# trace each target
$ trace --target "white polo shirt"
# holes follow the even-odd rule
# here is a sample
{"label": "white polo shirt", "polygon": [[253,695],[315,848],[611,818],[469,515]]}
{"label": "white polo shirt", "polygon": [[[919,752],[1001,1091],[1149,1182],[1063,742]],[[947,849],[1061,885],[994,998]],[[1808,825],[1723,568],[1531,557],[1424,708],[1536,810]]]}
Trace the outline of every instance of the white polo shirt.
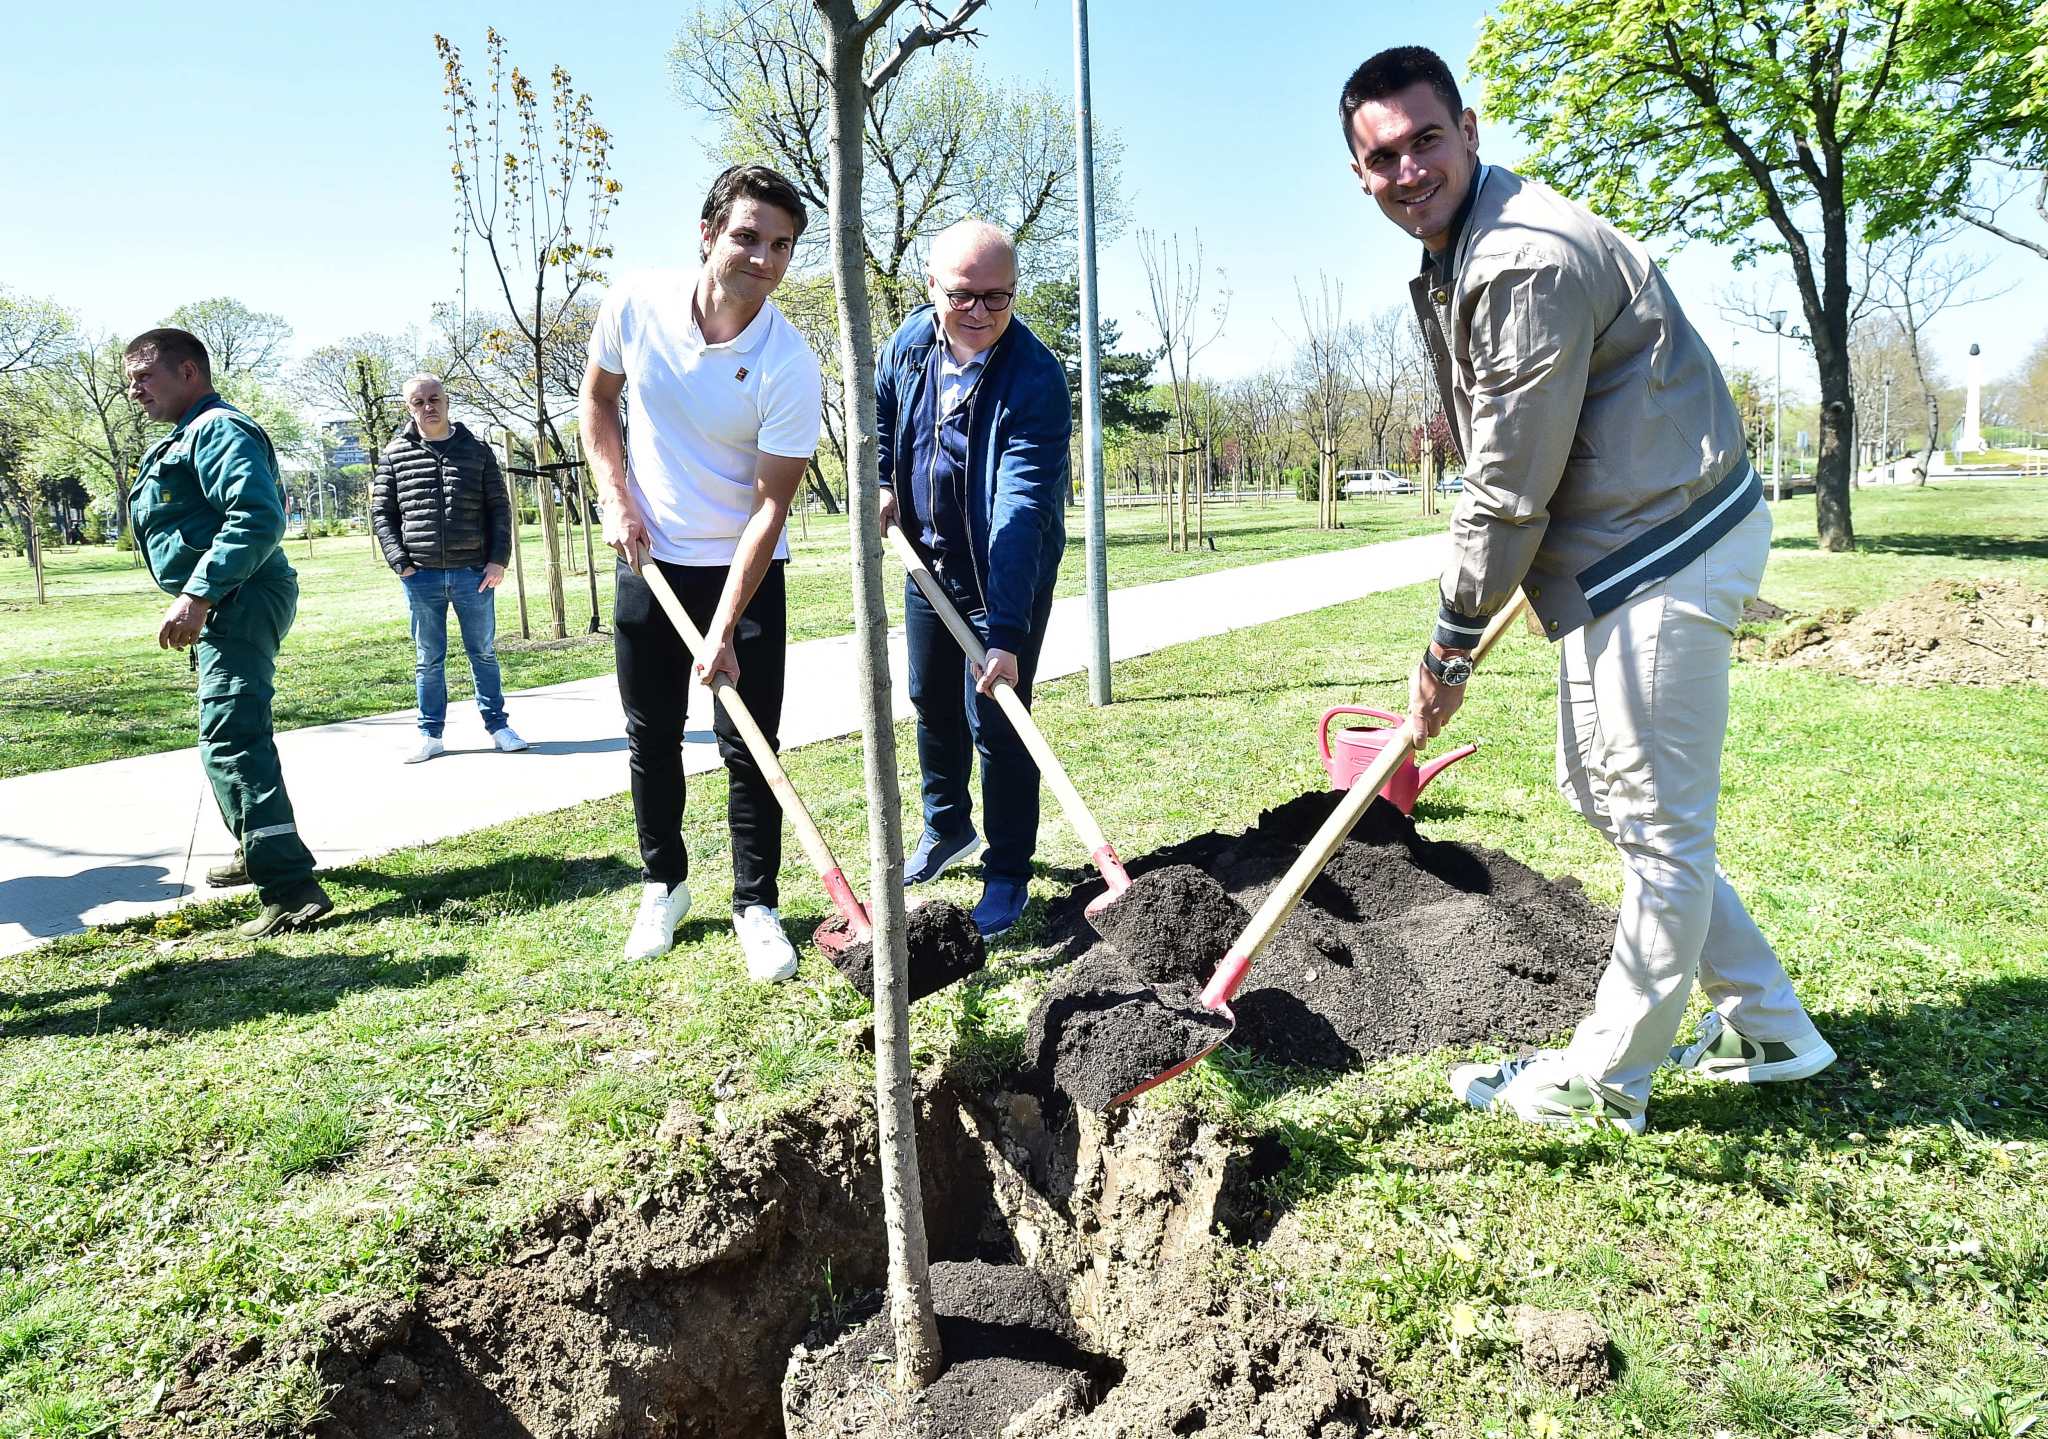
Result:
{"label": "white polo shirt", "polygon": [[[613,285],[600,306],[589,347],[590,359],[607,372],[626,376],[629,387],[627,464],[629,490],[651,533],[650,548],[657,559],[689,566],[729,565],[752,507],[756,468],[761,454],[808,459],[815,451],[820,433],[822,380],[819,363],[800,333],[771,303],[731,342],[707,343],[694,316],[695,273],[644,269],[626,274]],[[777,539],[776,558],[788,558],[787,534]]]}

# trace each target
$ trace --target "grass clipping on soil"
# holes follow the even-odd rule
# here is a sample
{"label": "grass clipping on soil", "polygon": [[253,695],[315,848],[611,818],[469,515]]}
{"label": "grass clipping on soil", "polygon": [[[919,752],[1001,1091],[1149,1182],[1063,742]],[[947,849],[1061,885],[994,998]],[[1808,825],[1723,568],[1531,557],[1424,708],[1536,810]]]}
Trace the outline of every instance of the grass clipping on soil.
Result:
{"label": "grass clipping on soil", "polygon": [[[1575,878],[1548,879],[1502,852],[1425,838],[1408,815],[1378,799],[1278,931],[1232,1005],[1239,1024],[1231,1040],[1280,1063],[1333,1069],[1448,1045],[1533,1042],[1564,1032],[1589,1009],[1612,943],[1614,917],[1588,901]],[[1207,833],[1132,861],[1133,889],[1091,923],[1082,910],[1102,887],[1091,881],[1054,906],[1052,932],[1072,956],[1031,1018],[1025,1056],[1041,1083],[1094,1110],[1214,1039],[1198,1030],[1197,993],[1224,951],[1341,797],[1314,790],[1270,811],[1244,834]]]}
{"label": "grass clipping on soil", "polygon": [[2014,581],[1986,577],[1971,581],[1941,579],[1859,616],[1842,611],[1800,621],[1768,642],[1763,657],[1789,667],[1821,669],[1879,683],[1923,687],[1948,683],[1997,688],[2022,683],[2048,683],[2048,592]]}

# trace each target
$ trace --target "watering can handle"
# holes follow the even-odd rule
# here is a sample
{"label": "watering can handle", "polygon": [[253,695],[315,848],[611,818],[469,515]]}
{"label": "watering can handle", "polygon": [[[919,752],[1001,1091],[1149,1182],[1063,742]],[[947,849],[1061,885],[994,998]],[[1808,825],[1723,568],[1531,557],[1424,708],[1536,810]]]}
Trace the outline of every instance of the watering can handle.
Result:
{"label": "watering can handle", "polygon": [[1342,715],[1357,715],[1385,720],[1392,726],[1402,723],[1402,717],[1386,711],[1366,706],[1352,705],[1337,705],[1326,710],[1321,719],[1318,730],[1318,747],[1320,756],[1326,763],[1333,758],[1328,739],[1330,724],[1333,718]]}

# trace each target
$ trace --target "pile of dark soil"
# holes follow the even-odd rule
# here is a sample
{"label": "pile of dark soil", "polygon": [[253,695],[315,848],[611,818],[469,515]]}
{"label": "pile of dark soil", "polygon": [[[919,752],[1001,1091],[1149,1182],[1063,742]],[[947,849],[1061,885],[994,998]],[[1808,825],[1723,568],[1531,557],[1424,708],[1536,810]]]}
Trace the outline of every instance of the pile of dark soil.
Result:
{"label": "pile of dark soil", "polygon": [[[906,933],[910,1000],[920,999],[982,969],[986,962],[986,947],[968,912],[949,901],[934,899],[922,902],[908,912]],[[872,1004],[874,994],[872,943],[857,942],[830,957],[845,978]],[[830,926],[844,932],[843,919]]]}
{"label": "pile of dark soil", "polygon": [[1086,1413],[1099,1399],[1101,1381],[1121,1377],[1121,1365],[1085,1351],[1080,1330],[1041,1274],[1029,1267],[972,1262],[932,1264],[930,1275],[940,1343],[946,1366],[936,1381],[908,1402],[891,1391],[893,1336],[887,1305],[872,1301],[855,1314],[856,1326],[829,1346],[800,1346],[792,1358],[783,1388],[786,1432],[792,1439],[835,1439],[848,1433],[890,1433],[926,1439],[972,1439],[1003,1434],[1013,1419],[1028,1412],[1069,1416]]}
{"label": "pile of dark soil", "polygon": [[[1427,839],[1395,806],[1377,799],[1277,934],[1232,1005],[1239,1024],[1231,1041],[1286,1064],[1334,1068],[1447,1045],[1541,1041],[1568,1028],[1587,1011],[1612,944],[1614,917],[1588,901],[1575,878],[1548,879],[1500,851]],[[1188,1006],[1213,964],[1339,800],[1336,792],[1314,791],[1267,812],[1243,835],[1212,832],[1129,862],[1133,890],[1091,922],[1083,910],[1103,887],[1092,880],[1055,904],[1050,925],[1071,959],[1033,1015],[1025,1055],[1039,1083],[1096,1110],[1146,1076],[1132,1072],[1201,1038],[1187,1029]],[[1180,1015],[1145,1053],[1135,1026],[1146,1014]],[[1202,878],[1214,881],[1234,905],[1219,905]],[[1142,906],[1126,918],[1117,913],[1136,899]]]}
{"label": "pile of dark soil", "polygon": [[1984,577],[1974,581],[1939,580],[1860,615],[1844,609],[1797,622],[1765,645],[1763,658],[1789,667],[1819,669],[1884,684],[1924,687],[1945,684],[1997,687],[2027,683],[2048,683],[2048,592],[2011,580]]}

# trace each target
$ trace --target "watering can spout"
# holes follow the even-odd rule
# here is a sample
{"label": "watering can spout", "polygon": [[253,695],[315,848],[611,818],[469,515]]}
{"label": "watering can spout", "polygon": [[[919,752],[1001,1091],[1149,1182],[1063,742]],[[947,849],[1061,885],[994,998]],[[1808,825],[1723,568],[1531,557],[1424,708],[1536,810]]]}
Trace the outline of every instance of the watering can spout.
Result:
{"label": "watering can spout", "polygon": [[1476,752],[1479,746],[1476,742],[1453,750],[1434,760],[1420,766],[1417,787],[1418,792],[1427,786],[1440,773],[1454,763]]}

